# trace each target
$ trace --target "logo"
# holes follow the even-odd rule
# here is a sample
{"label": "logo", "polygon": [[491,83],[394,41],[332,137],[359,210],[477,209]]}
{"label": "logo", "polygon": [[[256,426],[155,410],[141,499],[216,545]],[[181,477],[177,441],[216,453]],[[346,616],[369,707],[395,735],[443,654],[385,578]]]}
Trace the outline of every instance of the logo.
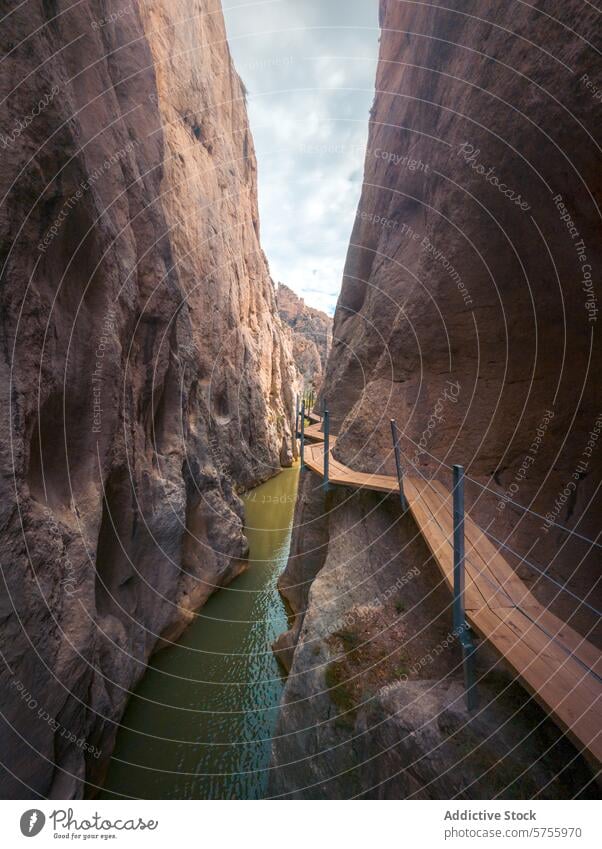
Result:
{"label": "logo", "polygon": [[27,837],[32,837],[38,835],[44,827],[46,817],[43,812],[37,809],[30,809],[23,813],[20,820],[20,826],[22,834]]}

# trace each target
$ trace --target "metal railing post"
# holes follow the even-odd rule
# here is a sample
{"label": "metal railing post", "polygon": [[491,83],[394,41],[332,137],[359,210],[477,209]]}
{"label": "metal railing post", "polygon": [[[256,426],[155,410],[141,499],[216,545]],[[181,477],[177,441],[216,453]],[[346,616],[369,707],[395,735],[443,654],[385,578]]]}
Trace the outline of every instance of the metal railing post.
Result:
{"label": "metal railing post", "polygon": [[295,428],[295,438],[298,439],[300,438],[299,425],[299,416],[300,408],[299,397],[299,393],[296,396],[296,405]]}
{"label": "metal railing post", "polygon": [[476,648],[472,640],[468,626],[465,626],[466,630],[463,633],[463,638],[462,645],[465,695],[467,710],[474,710],[478,705],[478,698],[476,684]]}
{"label": "metal railing post", "polygon": [[454,551],[453,574],[454,593],[453,600],[453,628],[460,641],[462,649],[464,681],[466,696],[466,705],[469,711],[477,708],[476,674],[476,648],[473,642],[470,629],[466,621],[464,601],[465,583],[465,536],[464,519],[465,515],[464,504],[464,468],[459,465],[453,465],[453,537]]}
{"label": "metal railing post", "polygon": [[453,465],[453,546],[454,550],[453,573],[454,598],[453,603],[453,628],[459,628],[465,624],[464,601],[464,593],[465,579],[464,575],[465,559],[464,507],[464,470],[462,466]]}
{"label": "metal railing post", "polygon": [[402,510],[405,512],[408,508],[408,503],[404,493],[403,482],[403,471],[401,463],[401,457],[399,445],[399,435],[395,419],[391,419],[391,427],[394,449],[400,495],[400,499]]}
{"label": "metal railing post", "polygon": [[324,408],[323,417],[324,449],[324,485],[325,489],[329,489],[329,411]]}
{"label": "metal railing post", "polygon": [[300,443],[300,470],[301,472],[305,470],[304,457],[304,450],[305,428],[305,401],[303,400],[301,407],[301,420]]}

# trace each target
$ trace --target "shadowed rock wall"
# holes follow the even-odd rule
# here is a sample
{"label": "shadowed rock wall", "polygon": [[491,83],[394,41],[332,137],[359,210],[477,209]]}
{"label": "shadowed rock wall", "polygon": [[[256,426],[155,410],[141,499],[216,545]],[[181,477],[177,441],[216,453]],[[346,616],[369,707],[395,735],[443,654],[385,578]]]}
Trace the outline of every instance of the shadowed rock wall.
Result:
{"label": "shadowed rock wall", "polygon": [[35,1],[15,7],[0,23],[5,54],[0,71],[3,99],[0,178],[3,200],[0,210],[2,443],[0,461],[1,626],[3,651],[0,795],[75,798],[101,780],[129,691],[143,674],[150,652],[175,638],[214,589],[228,582],[245,567],[246,545],[240,491],[262,481],[292,461],[291,421],[296,389],[290,335],[278,318],[274,289],[259,242],[255,157],[245,109],[243,88],[230,59],[220,5],[212,0],[159,0],[153,3]]}
{"label": "shadowed rock wall", "polygon": [[[353,228],[323,387],[331,411],[337,458],[357,470],[395,472],[389,419],[395,418],[402,432],[405,473],[451,480],[451,464],[462,463],[468,473],[467,500],[472,514],[504,547],[503,552],[538,598],[589,639],[600,644],[595,609],[601,610],[599,548],[590,544],[598,530],[601,414],[598,384],[599,342],[600,207],[599,86],[602,79],[596,11],[584,4],[453,2],[444,6],[380,0],[381,43],[362,194]],[[285,796],[490,797],[593,793],[590,772],[568,742],[483,645],[479,650],[481,712],[472,717],[464,711],[457,645],[441,634],[442,621],[451,629],[450,597],[410,518],[396,516],[394,504],[339,489],[327,499],[315,481],[298,506],[291,561],[280,585],[297,613],[294,629],[277,644],[290,671],[274,745],[272,793]],[[313,552],[307,570],[301,568],[305,552]],[[317,527],[320,557],[316,565]]]}

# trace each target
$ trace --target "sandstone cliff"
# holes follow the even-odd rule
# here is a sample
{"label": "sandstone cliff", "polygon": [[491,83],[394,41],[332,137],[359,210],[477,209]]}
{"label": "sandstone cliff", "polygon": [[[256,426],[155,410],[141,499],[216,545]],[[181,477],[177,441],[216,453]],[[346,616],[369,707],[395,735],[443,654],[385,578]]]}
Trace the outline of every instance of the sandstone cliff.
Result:
{"label": "sandstone cliff", "polygon": [[1,180],[2,443],[0,465],[1,624],[3,652],[0,796],[79,797],[101,779],[128,695],[154,648],[176,637],[210,593],[244,569],[246,549],[239,492],[267,478],[292,459],[291,420],[296,389],[290,335],[278,318],[275,293],[259,243],[255,157],[246,115],[243,88],[230,59],[218,0],[155,0],[151,3],[45,1],[16,5],[0,24],[6,52],[0,73],[3,98]]}
{"label": "sandstone cliff", "polygon": [[277,293],[278,308],[281,319],[291,328],[293,335],[293,346],[295,362],[305,380],[306,385],[312,385],[316,390],[320,387],[332,336],[332,319],[324,312],[309,306],[286,285],[279,283]]}
{"label": "sandstone cliff", "polygon": [[[451,463],[463,463],[472,480],[467,495],[472,515],[506,548],[502,550],[538,598],[594,642],[599,608],[599,550],[588,541],[597,533],[600,413],[595,362],[599,362],[597,280],[602,262],[599,229],[600,177],[595,82],[602,79],[602,62],[594,46],[596,11],[580,3],[534,4],[447,3],[445,8],[380,0],[382,35],[362,194],[353,229],[324,384],[338,438],[335,454],[353,468],[394,473],[389,419],[395,417],[402,431],[405,473],[436,476],[449,483]],[[450,600],[409,516],[401,517],[395,504],[340,489],[329,495],[324,518],[324,494],[309,475],[297,511],[292,556],[280,586],[297,611],[296,627],[279,641],[282,659],[292,665],[274,746],[272,793],[293,796],[479,797],[532,795],[571,796],[586,787],[592,776],[576,752],[485,647],[479,648],[482,710],[472,719],[464,711],[456,643],[444,644],[451,625]]]}

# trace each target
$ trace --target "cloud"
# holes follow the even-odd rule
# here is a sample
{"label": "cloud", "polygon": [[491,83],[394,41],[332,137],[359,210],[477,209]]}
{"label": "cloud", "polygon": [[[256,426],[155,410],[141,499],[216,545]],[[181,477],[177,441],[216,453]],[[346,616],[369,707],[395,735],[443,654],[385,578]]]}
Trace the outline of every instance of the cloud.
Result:
{"label": "cloud", "polygon": [[370,107],[372,103],[379,34],[377,0],[268,0],[237,5],[236,0],[225,0],[224,11],[233,58],[248,90],[248,111],[257,151],[262,242],[275,280],[285,282],[312,304],[333,313],[340,285],[349,238],[360,194]]}

